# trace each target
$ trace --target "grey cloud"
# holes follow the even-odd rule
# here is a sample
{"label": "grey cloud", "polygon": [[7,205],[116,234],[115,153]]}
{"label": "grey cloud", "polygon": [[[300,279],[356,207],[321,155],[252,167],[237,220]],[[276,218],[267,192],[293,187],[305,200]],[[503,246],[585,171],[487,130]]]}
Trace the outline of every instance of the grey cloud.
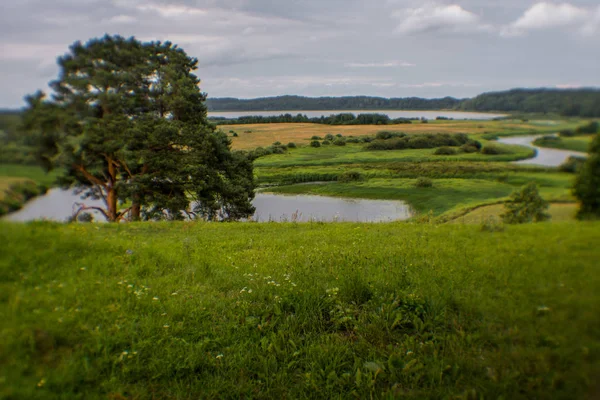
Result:
{"label": "grey cloud", "polygon": [[568,28],[575,35],[564,35],[564,27],[550,26],[512,40],[500,37],[499,31],[519,20],[535,2],[525,3],[521,0],[443,0],[427,3],[417,0],[288,0],[0,0],[4,2],[0,20],[0,83],[3,89],[0,95],[0,107],[19,107],[23,96],[47,85],[57,74],[56,57],[68,51],[68,46],[76,40],[84,41],[107,33],[134,36],[143,40],[171,40],[199,60],[198,76],[202,79],[202,89],[214,97],[227,96],[254,97],[283,94],[322,95],[362,94],[388,96],[469,96],[484,91],[520,86],[599,85],[600,43],[597,38],[600,15],[591,13],[598,5],[596,0],[567,0],[575,7],[590,11],[590,18]]}

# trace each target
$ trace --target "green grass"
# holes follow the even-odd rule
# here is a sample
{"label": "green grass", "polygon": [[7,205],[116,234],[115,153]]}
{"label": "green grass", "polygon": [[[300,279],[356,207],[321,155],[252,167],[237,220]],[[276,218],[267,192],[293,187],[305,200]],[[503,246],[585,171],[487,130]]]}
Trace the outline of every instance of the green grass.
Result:
{"label": "green grass", "polygon": [[538,146],[543,147],[567,150],[582,152],[586,153],[588,150],[590,144],[594,137],[594,135],[584,135],[586,136],[566,137],[558,137],[551,139],[544,139],[543,137],[535,140],[534,144]]}
{"label": "green grass", "polygon": [[464,153],[451,156],[445,155],[434,155],[435,149],[415,149],[399,150],[369,151],[365,150],[363,145],[352,144],[344,146],[322,146],[318,148],[302,147],[291,150],[287,154],[265,156],[256,160],[254,164],[258,167],[322,166],[348,164],[380,163],[401,162],[454,161],[511,161],[529,158],[534,155],[534,150],[522,146],[494,144],[508,153],[496,155],[486,155],[478,153]]}
{"label": "green grass", "polygon": [[[458,223],[479,224],[483,223],[491,218],[497,221],[501,220],[499,216],[505,212],[505,208],[503,204],[496,204],[487,206],[480,207],[460,217],[449,222],[454,223]],[[550,214],[552,222],[574,221],[576,216],[578,205],[574,203],[551,203],[547,212]]]}
{"label": "green grass", "polygon": [[47,223],[15,224],[1,223],[0,236],[4,248],[0,255],[0,397],[9,399],[82,398],[88,399],[201,398],[503,398],[572,399],[594,397],[594,380],[600,372],[600,274],[598,270],[600,227],[598,223],[548,223],[506,227],[504,232],[481,232],[478,226],[322,223],[286,224],[147,223],[120,225],[56,225]]}
{"label": "green grass", "polygon": [[14,164],[0,164],[0,181],[5,177],[12,177],[27,178],[32,180],[47,187],[51,187],[56,178],[61,172],[57,170],[47,173],[39,166],[22,165]]}

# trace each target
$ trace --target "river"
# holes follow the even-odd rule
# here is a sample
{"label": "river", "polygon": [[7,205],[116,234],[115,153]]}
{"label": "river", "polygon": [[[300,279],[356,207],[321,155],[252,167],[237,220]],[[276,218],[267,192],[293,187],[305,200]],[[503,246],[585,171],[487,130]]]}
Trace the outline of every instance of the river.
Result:
{"label": "river", "polygon": [[[335,221],[370,222],[379,222],[409,219],[413,215],[407,203],[400,201],[337,198],[331,197],[307,195],[283,195],[264,193],[257,193],[253,203],[257,211],[251,219],[258,222],[276,222],[295,221],[299,222],[316,221],[330,222]],[[76,203],[84,203],[88,206],[104,206],[100,200],[81,200],[79,196],[70,191],[55,188],[50,190],[43,196],[34,199],[29,202],[20,210],[5,216],[5,220],[22,222],[43,219],[59,221],[66,221],[78,207]],[[93,212],[94,220],[103,222],[104,218],[99,212]]]}
{"label": "river", "polygon": [[548,135],[531,135],[529,136],[519,136],[499,138],[498,142],[507,144],[520,145],[536,149],[537,153],[535,157],[525,160],[515,161],[515,163],[547,166],[552,167],[556,167],[562,164],[571,156],[587,157],[587,153],[565,150],[545,148],[536,146],[532,143],[536,139]]}

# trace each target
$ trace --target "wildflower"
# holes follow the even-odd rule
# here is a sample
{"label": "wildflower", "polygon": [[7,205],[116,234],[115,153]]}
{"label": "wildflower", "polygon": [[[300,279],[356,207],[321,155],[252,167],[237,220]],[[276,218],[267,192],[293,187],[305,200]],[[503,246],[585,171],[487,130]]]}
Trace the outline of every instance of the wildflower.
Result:
{"label": "wildflower", "polygon": [[81,267],[80,269],[81,271],[85,271],[87,269],[85,267]]}
{"label": "wildflower", "polygon": [[245,287],[239,292],[242,293],[243,293],[247,291],[247,288]]}
{"label": "wildflower", "polygon": [[546,306],[542,305],[543,306],[539,306],[537,309],[538,312],[546,312],[550,311],[550,308]]}
{"label": "wildflower", "polygon": [[248,293],[252,293],[252,289],[248,289]]}
{"label": "wildflower", "polygon": [[131,255],[133,254],[133,251],[129,249],[127,251],[126,249],[126,254]]}
{"label": "wildflower", "polygon": [[134,285],[130,284],[129,283],[128,288],[133,288],[133,286]]}
{"label": "wildflower", "polygon": [[413,351],[409,350],[410,351],[407,351],[406,355],[408,356],[413,354]]}
{"label": "wildflower", "polygon": [[157,301],[160,299],[157,297],[153,297],[153,301]]}
{"label": "wildflower", "polygon": [[175,296],[179,294],[176,292],[174,292],[170,295]]}
{"label": "wildflower", "polygon": [[223,354],[219,354],[215,357],[218,359],[219,359],[223,358]]}
{"label": "wildflower", "polygon": [[44,379],[43,377],[37,384],[38,387],[43,387],[45,385],[46,381],[45,377]]}
{"label": "wildflower", "polygon": [[170,327],[169,326],[168,324],[164,324],[166,325],[162,325],[164,326],[162,327],[166,329]]}

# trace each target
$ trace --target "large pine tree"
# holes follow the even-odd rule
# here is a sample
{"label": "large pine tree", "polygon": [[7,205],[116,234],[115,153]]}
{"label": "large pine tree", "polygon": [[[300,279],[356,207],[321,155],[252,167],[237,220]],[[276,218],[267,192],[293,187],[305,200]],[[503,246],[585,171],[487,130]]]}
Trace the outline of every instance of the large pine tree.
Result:
{"label": "large pine tree", "polygon": [[[254,195],[252,164],[245,153],[231,152],[229,139],[207,121],[206,97],[199,89],[199,80],[192,72],[197,69],[197,60],[189,57],[183,50],[169,42],[142,43],[134,39],[108,35],[83,44],[78,41],[70,47],[70,52],[59,59],[60,76],[50,85],[54,92],[49,100],[41,91],[27,98],[28,107],[24,115],[25,126],[38,135],[38,157],[47,168],[63,168],[65,172],[60,180],[61,186],[78,189],[84,196],[103,200],[105,207],[83,207],[79,210],[93,208],[101,212],[108,221],[118,221],[126,217],[133,219],[166,217],[180,219],[189,214],[208,219],[228,220],[250,216],[255,211],[250,202]],[[119,204],[129,205],[120,210]]]}

